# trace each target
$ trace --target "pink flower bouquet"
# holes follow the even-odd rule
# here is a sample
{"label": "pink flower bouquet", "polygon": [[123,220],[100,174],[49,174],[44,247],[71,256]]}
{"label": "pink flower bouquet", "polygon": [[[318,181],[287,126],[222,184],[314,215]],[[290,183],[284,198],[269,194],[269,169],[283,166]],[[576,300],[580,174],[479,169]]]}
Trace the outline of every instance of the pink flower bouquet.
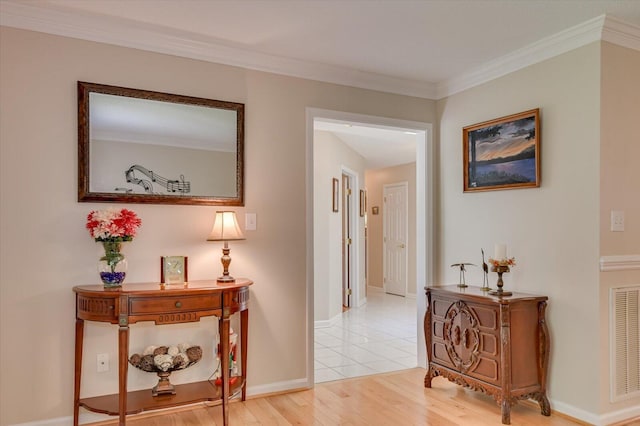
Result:
{"label": "pink flower bouquet", "polygon": [[137,228],[141,225],[141,221],[133,211],[126,209],[116,210],[118,209],[106,209],[108,210],[91,211],[87,218],[86,227],[95,241],[102,242],[118,242],[131,241],[136,234]]}

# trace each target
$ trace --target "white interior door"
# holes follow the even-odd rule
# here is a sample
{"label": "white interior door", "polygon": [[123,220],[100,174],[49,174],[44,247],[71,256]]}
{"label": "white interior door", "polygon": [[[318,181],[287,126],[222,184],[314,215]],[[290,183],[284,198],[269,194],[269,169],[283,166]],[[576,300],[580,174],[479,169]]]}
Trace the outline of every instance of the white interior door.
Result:
{"label": "white interior door", "polygon": [[407,182],[396,184],[384,185],[383,190],[383,263],[384,289],[386,293],[405,296],[407,289],[408,262],[407,251],[408,229],[408,186]]}

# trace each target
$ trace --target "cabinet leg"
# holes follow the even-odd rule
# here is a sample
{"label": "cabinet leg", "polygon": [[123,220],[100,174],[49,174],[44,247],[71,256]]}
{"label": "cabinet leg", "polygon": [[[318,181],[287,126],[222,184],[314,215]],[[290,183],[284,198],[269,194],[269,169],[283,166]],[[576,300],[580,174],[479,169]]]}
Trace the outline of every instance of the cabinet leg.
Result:
{"label": "cabinet leg", "polygon": [[507,397],[502,402],[501,406],[502,416],[502,424],[509,425],[510,425],[510,411],[511,407]]}
{"label": "cabinet leg", "polygon": [[539,393],[533,398],[539,403],[541,410],[541,414],[545,416],[550,416],[551,413],[549,401],[544,393]]}
{"label": "cabinet leg", "polygon": [[431,383],[434,376],[432,373],[432,371],[431,367],[429,367],[424,379],[424,386],[427,388],[432,388]]}

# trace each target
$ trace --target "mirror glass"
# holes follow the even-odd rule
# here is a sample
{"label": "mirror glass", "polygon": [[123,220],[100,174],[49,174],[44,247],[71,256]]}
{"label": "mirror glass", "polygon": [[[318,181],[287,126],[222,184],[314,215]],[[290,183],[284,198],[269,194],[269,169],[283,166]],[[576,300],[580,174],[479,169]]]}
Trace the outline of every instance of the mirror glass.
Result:
{"label": "mirror glass", "polygon": [[78,82],[79,168],[79,201],[103,201],[168,204],[243,205],[243,156],[244,104],[90,83]]}

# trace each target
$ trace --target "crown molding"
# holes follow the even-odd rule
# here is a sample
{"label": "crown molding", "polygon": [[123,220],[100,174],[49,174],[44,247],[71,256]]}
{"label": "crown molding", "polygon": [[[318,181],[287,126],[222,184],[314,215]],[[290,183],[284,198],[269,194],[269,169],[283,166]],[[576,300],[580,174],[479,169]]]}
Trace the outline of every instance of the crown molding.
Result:
{"label": "crown molding", "polygon": [[124,19],[74,11],[41,3],[19,3],[3,0],[0,4],[0,25],[132,48],[262,71],[360,88],[430,99],[435,98],[435,87],[433,83],[379,74],[330,65],[266,54],[221,42],[217,39],[161,26],[141,23]]}
{"label": "crown molding", "polygon": [[471,88],[567,52],[596,41],[603,40],[640,51],[640,28],[607,15],[602,15],[538,41],[485,64],[464,74],[460,75],[439,83],[436,90],[437,100]]}
{"label": "crown molding", "polygon": [[640,28],[634,25],[629,24],[614,17],[606,15],[602,31],[602,40],[628,48],[640,51]]}
{"label": "crown molding", "polygon": [[354,87],[429,99],[440,99],[471,88],[593,42],[602,40],[640,51],[640,28],[607,15],[603,15],[531,44],[467,72],[436,84],[429,82],[402,78],[256,52],[221,40],[171,28],[72,10],[44,3],[24,3],[4,0],[0,4],[0,25],[166,54],[272,73]]}
{"label": "crown molding", "polygon": [[438,99],[452,95],[495,79],[561,54],[598,40],[600,39],[601,29],[604,22],[604,16],[601,16],[538,41],[485,64],[466,73],[447,80],[439,84],[437,90]]}
{"label": "crown molding", "polygon": [[631,270],[640,269],[640,255],[619,255],[617,256],[602,256],[600,259],[600,270],[604,272],[608,271]]}

